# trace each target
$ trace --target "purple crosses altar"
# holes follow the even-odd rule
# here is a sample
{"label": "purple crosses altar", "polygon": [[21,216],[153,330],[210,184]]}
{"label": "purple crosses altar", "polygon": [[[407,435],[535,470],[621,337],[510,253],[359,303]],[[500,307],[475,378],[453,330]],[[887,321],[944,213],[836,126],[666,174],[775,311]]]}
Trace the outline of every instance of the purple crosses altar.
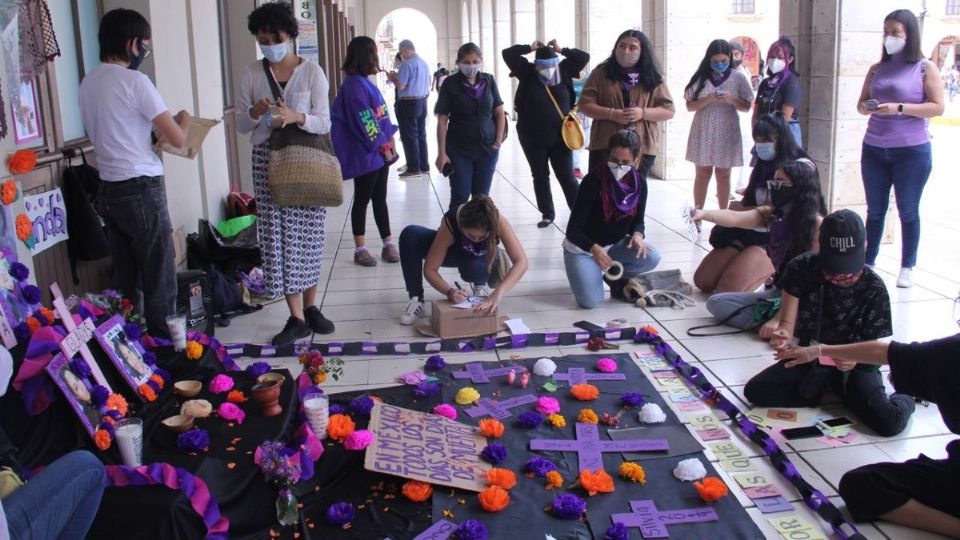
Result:
{"label": "purple crosses altar", "polygon": [[94,338],[95,325],[91,319],[84,319],[78,327],[75,322],[67,306],[57,283],[53,283],[50,287],[53,299],[54,310],[60,317],[61,322],[68,333],[64,337],[59,344],[61,351],[67,359],[72,359],[78,352],[90,367],[93,374],[93,378],[98,384],[109,387],[101,370],[88,347],[87,343]]}
{"label": "purple crosses altar", "polygon": [[669,442],[664,439],[654,439],[603,441],[599,440],[599,427],[594,424],[577,422],[576,427],[576,440],[536,439],[530,441],[530,450],[536,450],[570,452],[577,452],[580,471],[586,470],[595,471],[603,467],[602,452],[622,452],[669,451]]}
{"label": "purple crosses altar", "polygon": [[631,513],[620,513],[611,515],[611,519],[614,523],[619,522],[630,528],[640,528],[642,538],[669,538],[667,526],[676,524],[715,521],[720,519],[713,508],[707,507],[677,510],[659,511],[652,500],[630,501]]}
{"label": "purple crosses altar", "polygon": [[472,418],[488,415],[496,419],[501,420],[511,416],[509,409],[531,403],[536,402],[537,398],[535,395],[530,394],[501,401],[497,401],[486,398],[479,399],[476,406],[465,409],[465,412]]}
{"label": "purple crosses altar", "polygon": [[584,368],[570,368],[567,373],[555,373],[553,377],[557,380],[564,380],[568,381],[571,387],[580,384],[588,383],[590,381],[605,381],[626,380],[626,375],[623,373],[587,373]]}
{"label": "purple crosses altar", "polygon": [[519,366],[507,367],[488,369],[484,369],[482,363],[469,363],[465,365],[466,371],[456,371],[452,372],[454,379],[470,379],[473,384],[490,382],[489,377],[501,376],[505,376],[512,372],[523,372],[523,367]]}

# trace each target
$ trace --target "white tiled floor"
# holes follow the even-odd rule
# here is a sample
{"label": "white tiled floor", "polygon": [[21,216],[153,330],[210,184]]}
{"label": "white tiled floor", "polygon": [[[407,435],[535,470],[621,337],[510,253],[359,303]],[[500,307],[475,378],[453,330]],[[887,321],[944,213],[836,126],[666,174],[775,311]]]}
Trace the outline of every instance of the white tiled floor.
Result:
{"label": "white tiled floor", "polygon": [[[557,186],[553,190],[558,215],[554,226],[539,230],[530,175],[516,139],[512,137],[502,151],[491,195],[523,241],[531,263],[528,274],[503,302],[502,313],[522,318],[533,331],[570,330],[572,323],[584,319],[600,324],[622,317],[632,324],[651,324],[687,360],[703,370],[712,383],[743,407],[742,385],[772,360],[768,346],[751,335],[687,338],[686,328],[712,321],[703,306],[704,294],[696,293],[697,307],[680,310],[666,308],[644,309],[609,301],[591,312],[576,308],[564,275],[560,243],[569,213]],[[321,298],[323,313],[338,325],[332,338],[340,341],[359,340],[420,339],[410,327],[398,325],[398,317],[407,299],[399,266],[381,263],[376,268],[362,268],[352,263],[353,245],[349,221],[349,204],[328,211]],[[924,228],[924,244],[913,290],[897,290],[894,285],[899,245],[883,246],[878,267],[887,284],[893,304],[895,338],[902,340],[928,339],[954,333],[957,329],[951,317],[952,301],[960,285],[955,238],[959,231],[956,222],[934,220],[933,227]],[[905,434],[889,440],[864,432],[843,448],[830,448],[814,440],[795,441],[784,446],[803,475],[828,496],[834,496],[841,473],[862,464],[910,458],[921,452],[933,457],[943,457],[945,443],[952,439],[934,407],[919,408]],[[647,236],[663,255],[662,269],[679,268],[688,280],[708,248],[706,231],[698,244],[687,242],[677,215],[682,201],[690,197],[690,180],[669,181],[651,181],[647,213]],[[401,181],[394,171],[390,179],[389,196],[392,232],[396,237],[408,223],[437,227],[449,197],[449,185],[441,175]],[[344,378],[326,385],[339,390],[367,389],[392,384],[397,374],[421,367],[423,358],[347,358]],[[235,319],[231,327],[217,330],[220,341],[265,343],[283,327],[287,314],[284,303],[274,303],[260,312]],[[948,169],[936,166],[924,200],[924,215],[935,215],[957,199],[956,188],[938,178],[945,180]],[[447,361],[494,360],[516,354],[537,357],[581,352],[582,348],[543,347],[512,351],[444,355]],[[884,524],[862,526],[867,538],[926,539],[931,536]],[[797,510],[808,522],[826,526],[799,502],[796,493],[782,485]],[[368,243],[377,255],[381,245],[372,216],[368,211]],[[755,507],[747,510],[771,539],[779,536]],[[733,439],[749,456],[760,456],[759,450],[734,432]],[[751,461],[770,478],[782,483],[764,458],[756,457]],[[800,421],[808,421],[821,410],[800,410]],[[294,359],[274,359],[271,363],[294,369]],[[831,416],[844,413],[836,406],[825,409]],[[428,300],[442,297],[439,293],[428,291]],[[752,506],[737,488],[733,489],[745,503]],[[353,183],[346,182],[348,201]]]}

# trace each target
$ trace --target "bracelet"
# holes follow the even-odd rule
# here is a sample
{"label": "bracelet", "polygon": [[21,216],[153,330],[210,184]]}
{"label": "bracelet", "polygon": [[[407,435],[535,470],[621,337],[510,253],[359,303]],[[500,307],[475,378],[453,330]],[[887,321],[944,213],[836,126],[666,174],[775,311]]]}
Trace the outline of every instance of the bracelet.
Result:
{"label": "bracelet", "polygon": [[817,358],[822,358],[823,355],[822,350],[822,344],[818,343],[817,346],[817,352],[818,350]]}
{"label": "bracelet", "polygon": [[612,120],[612,117],[614,109],[611,106],[608,110],[608,120]]}
{"label": "bracelet", "polygon": [[446,292],[446,296],[448,300],[450,299],[451,295],[452,292],[456,290],[455,287],[450,287]]}

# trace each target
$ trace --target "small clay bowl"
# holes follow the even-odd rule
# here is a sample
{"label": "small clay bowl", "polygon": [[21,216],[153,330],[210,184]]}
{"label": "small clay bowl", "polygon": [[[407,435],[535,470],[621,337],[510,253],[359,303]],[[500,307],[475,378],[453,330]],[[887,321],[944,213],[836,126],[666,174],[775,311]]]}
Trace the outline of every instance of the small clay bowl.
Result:
{"label": "small clay bowl", "polygon": [[195,418],[206,418],[213,412],[213,406],[209,401],[201,399],[196,399],[185,402],[181,407],[180,414],[191,416]]}
{"label": "small clay bowl", "polygon": [[175,393],[179,396],[185,398],[191,398],[197,396],[202,389],[202,384],[200,381],[192,380],[183,380],[175,383],[174,386]]}
{"label": "small clay bowl", "polygon": [[262,385],[277,384],[282,384],[285,380],[285,376],[279,373],[269,372],[262,375],[257,378],[257,383]]}
{"label": "small clay bowl", "polygon": [[164,427],[176,433],[181,433],[191,429],[194,425],[194,417],[188,415],[180,414],[178,415],[172,416],[165,419],[161,422]]}

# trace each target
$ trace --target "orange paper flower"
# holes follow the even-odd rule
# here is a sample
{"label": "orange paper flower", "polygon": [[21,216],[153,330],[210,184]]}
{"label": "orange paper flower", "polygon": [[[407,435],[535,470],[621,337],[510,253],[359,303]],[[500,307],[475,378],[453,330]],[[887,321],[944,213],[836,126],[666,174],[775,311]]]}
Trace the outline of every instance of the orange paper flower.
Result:
{"label": "orange paper flower", "polygon": [[203,353],[203,346],[199,342],[192,340],[188,341],[186,346],[185,353],[186,357],[191,360],[196,360],[200,359]]}
{"label": "orange paper flower", "polygon": [[324,373],[318,373],[313,376],[313,383],[316,384],[320,384],[326,381],[327,377],[328,376]]}
{"label": "orange paper flower", "polygon": [[149,402],[156,401],[157,395],[151,387],[147,384],[141,384],[138,388],[139,393]]}
{"label": "orange paper flower", "polygon": [[590,496],[596,495],[598,493],[610,493],[615,491],[612,477],[599,467],[596,472],[592,472],[586,469],[580,472],[579,480],[582,487],[587,491]]}
{"label": "orange paper flower", "polygon": [[596,400],[599,395],[599,391],[597,387],[593,385],[584,383],[572,386],[570,390],[571,393],[577,400],[586,401]]}
{"label": "orange paper flower", "polygon": [[402,493],[405,497],[414,502],[422,502],[430,498],[432,494],[432,488],[431,484],[418,481],[412,480],[405,483],[402,487]]}
{"label": "orange paper flower", "polygon": [[566,422],[564,417],[559,414],[550,414],[547,418],[547,422],[556,428],[562,428],[566,426]]}
{"label": "orange paper flower", "polygon": [[342,441],[356,430],[354,421],[349,416],[342,414],[334,414],[329,417],[328,424],[328,435],[335,440]]}
{"label": "orange paper flower", "polygon": [[30,330],[31,335],[38,329],[42,326],[39,320],[34,317],[30,316],[25,319],[27,325]]}
{"label": "orange paper flower", "polygon": [[694,485],[703,501],[711,503],[727,495],[729,491],[725,483],[717,477],[705,477],[702,482],[694,482]]}
{"label": "orange paper flower", "polygon": [[619,467],[619,475],[624,478],[636,483],[644,484],[646,483],[645,472],[644,468],[639,464],[632,462],[623,462]]}
{"label": "orange paper flower", "polygon": [[119,394],[111,393],[106,400],[106,406],[107,410],[117,410],[122,416],[126,416],[128,411],[128,402]]}
{"label": "orange paper flower", "polygon": [[150,378],[150,381],[154,382],[158,387],[162,389],[165,385],[164,381],[162,377],[156,374],[152,374]]}
{"label": "orange paper flower", "polygon": [[94,441],[96,446],[99,450],[104,451],[110,448],[111,444],[111,439],[110,435],[106,430],[102,429],[97,429],[94,434]]}
{"label": "orange paper flower", "polygon": [[487,471],[485,475],[487,482],[494,486],[497,486],[506,490],[512,489],[516,484],[516,476],[514,472],[508,469],[498,468],[494,467]]}
{"label": "orange paper flower", "polygon": [[10,205],[16,200],[17,194],[17,187],[15,181],[11,180],[5,181],[0,189],[0,198],[4,205]]}
{"label": "orange paper flower", "polygon": [[22,150],[19,150],[9,157],[7,161],[8,170],[13,174],[22,174],[30,172],[36,167],[37,159],[37,155],[33,150],[26,149]]}
{"label": "orange paper flower", "polygon": [[484,419],[479,422],[479,426],[482,436],[490,438],[498,438],[502,436],[504,432],[504,425],[499,421],[495,419]]}
{"label": "orange paper flower", "polygon": [[581,410],[577,418],[578,422],[585,423],[597,424],[599,420],[598,415],[591,409],[587,408]]}
{"label": "orange paper flower", "polygon": [[653,335],[658,335],[658,333],[657,329],[650,325],[645,326],[641,329]]}
{"label": "orange paper flower", "polygon": [[20,213],[16,218],[16,230],[17,238],[22,241],[26,241],[32,237],[32,223],[28,216],[24,213]]}
{"label": "orange paper flower", "polygon": [[51,325],[55,320],[55,316],[54,312],[50,309],[45,307],[40,307],[38,310],[39,314],[46,318],[49,321],[51,321]]}
{"label": "orange paper flower", "polygon": [[489,512],[497,512],[502,510],[509,505],[510,499],[508,492],[504,489],[498,486],[490,486],[479,493],[478,497],[482,508]]}
{"label": "orange paper flower", "polygon": [[558,471],[554,470],[549,472],[545,475],[546,483],[546,489],[553,489],[558,488],[562,486],[564,481],[562,475]]}
{"label": "orange paper flower", "polygon": [[247,399],[243,392],[239,390],[231,390],[227,396],[227,401],[238,404],[245,402]]}

